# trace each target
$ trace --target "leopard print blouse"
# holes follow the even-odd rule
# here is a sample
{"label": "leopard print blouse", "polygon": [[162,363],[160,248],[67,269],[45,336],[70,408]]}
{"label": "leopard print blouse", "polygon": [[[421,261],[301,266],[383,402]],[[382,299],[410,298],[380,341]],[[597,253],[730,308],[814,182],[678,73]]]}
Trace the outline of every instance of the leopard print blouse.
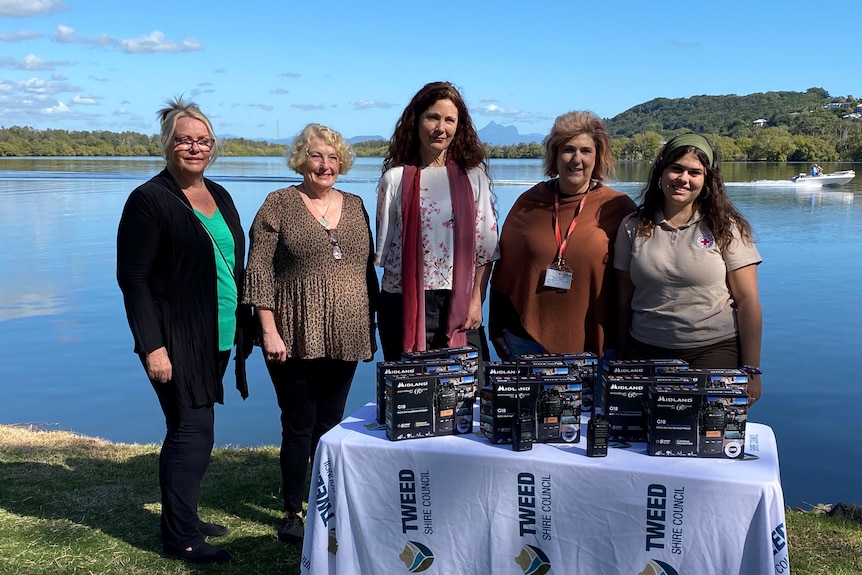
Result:
{"label": "leopard print blouse", "polygon": [[291,186],[270,193],[256,215],[250,233],[250,244],[243,299],[245,303],[272,310],[280,334],[286,346],[288,357],[308,359],[325,358],[353,361],[369,360],[372,356],[367,273],[372,261],[371,233],[367,213],[359,196],[343,192],[343,211],[337,227],[338,244],[344,257],[340,259],[333,258],[333,244],[329,234],[306,208],[296,187]]}

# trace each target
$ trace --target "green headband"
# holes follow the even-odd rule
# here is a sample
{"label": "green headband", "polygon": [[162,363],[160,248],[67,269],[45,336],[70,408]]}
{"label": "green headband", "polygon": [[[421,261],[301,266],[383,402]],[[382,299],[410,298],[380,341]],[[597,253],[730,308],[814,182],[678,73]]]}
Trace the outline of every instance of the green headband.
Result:
{"label": "green headband", "polygon": [[713,167],[714,158],[712,148],[708,140],[699,134],[691,133],[686,133],[673,138],[664,146],[664,153],[668,154],[674,150],[683,147],[692,146],[704,152],[709,162],[709,167]]}

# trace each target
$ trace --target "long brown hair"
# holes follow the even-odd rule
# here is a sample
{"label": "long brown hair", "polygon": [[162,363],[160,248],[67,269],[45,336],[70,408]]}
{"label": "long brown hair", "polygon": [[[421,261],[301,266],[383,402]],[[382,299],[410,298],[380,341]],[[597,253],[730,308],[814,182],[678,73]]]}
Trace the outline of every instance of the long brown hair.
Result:
{"label": "long brown hair", "polygon": [[448,82],[441,81],[428,83],[414,95],[396,124],[382,168],[384,172],[393,167],[420,161],[420,140],[418,136],[418,120],[425,111],[439,100],[450,100],[458,110],[458,123],[454,137],[447,151],[447,159],[451,160],[465,171],[480,166],[487,172],[486,155],[475,128],[464,100],[454,85]]}

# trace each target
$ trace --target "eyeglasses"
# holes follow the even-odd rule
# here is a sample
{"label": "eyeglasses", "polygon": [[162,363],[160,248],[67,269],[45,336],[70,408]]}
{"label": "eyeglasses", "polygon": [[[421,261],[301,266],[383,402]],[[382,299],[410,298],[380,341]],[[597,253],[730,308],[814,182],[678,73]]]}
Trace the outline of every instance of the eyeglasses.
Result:
{"label": "eyeglasses", "polygon": [[339,237],[336,229],[328,229],[327,232],[329,236],[330,242],[332,246],[332,255],[335,260],[342,260],[343,254],[339,244]]}
{"label": "eyeglasses", "polygon": [[203,151],[211,150],[215,142],[215,138],[203,137],[194,140],[188,136],[182,136],[178,137],[174,137],[174,142],[175,148],[183,151],[190,150],[194,144],[197,144],[199,149]]}

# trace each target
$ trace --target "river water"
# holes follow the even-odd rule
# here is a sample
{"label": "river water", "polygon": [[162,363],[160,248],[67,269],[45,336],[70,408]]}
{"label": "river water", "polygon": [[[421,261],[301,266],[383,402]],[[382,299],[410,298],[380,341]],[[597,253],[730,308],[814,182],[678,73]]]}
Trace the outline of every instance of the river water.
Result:
{"label": "river water", "polygon": [[[0,391],[0,424],[36,424],[47,429],[64,429],[121,442],[161,442],[165,423],[153,392],[134,353],[115,276],[115,242],[118,219],[128,193],[164,166],[158,158],[0,158]],[[859,406],[862,401],[858,361],[862,329],[862,176],[842,188],[805,188],[793,186],[788,179],[809,166],[792,164],[725,164],[724,168],[731,197],[755,228],[764,262],[758,270],[764,313],[764,398],[751,410],[750,420],[771,425],[778,439],[786,503],[792,506],[819,503],[862,503],[858,486],[862,484]],[[249,446],[278,443],[280,434],[278,407],[258,350],[249,362],[251,396],[243,402],[229,383],[225,405],[216,408],[216,440],[218,445]],[[279,158],[220,158],[206,173],[231,191],[247,230],[266,193],[300,178]],[[539,160],[494,160],[491,165],[501,222],[517,196],[542,177]],[[359,159],[350,173],[340,177],[337,187],[360,195],[373,215],[380,159]],[[348,403],[348,413],[374,398],[374,364],[360,364]],[[635,197],[647,175],[644,163],[619,164],[611,185]],[[829,164],[824,170],[853,169],[853,164]]]}

